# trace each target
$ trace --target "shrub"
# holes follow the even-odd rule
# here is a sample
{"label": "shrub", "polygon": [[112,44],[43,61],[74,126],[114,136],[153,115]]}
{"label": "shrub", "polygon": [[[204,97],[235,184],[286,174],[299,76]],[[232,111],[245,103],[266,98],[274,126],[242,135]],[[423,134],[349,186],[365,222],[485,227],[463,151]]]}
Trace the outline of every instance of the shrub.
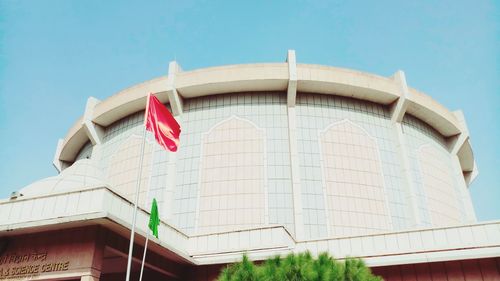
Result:
{"label": "shrub", "polygon": [[221,272],[217,280],[220,281],[324,281],[379,281],[384,280],[380,277],[374,276],[362,260],[349,258],[342,262],[337,261],[331,257],[328,253],[321,253],[315,260],[309,252],[296,254],[290,254],[283,258],[278,256],[269,259],[258,265],[250,261],[246,255],[243,255],[242,261],[225,267]]}

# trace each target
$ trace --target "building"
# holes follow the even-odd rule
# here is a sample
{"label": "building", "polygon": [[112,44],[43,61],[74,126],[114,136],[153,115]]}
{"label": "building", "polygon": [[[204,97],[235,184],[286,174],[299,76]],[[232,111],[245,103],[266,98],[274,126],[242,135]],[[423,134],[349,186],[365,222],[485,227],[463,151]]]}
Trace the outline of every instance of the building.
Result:
{"label": "building", "polygon": [[375,273],[393,280],[500,280],[500,221],[477,223],[468,190],[477,173],[465,120],[461,112],[451,112],[428,96],[407,86],[404,73],[399,71],[389,78],[350,70],[316,65],[296,64],[295,51],[289,51],[286,62],[224,66],[183,72],[175,61],[169,64],[168,75],[133,86],[102,101],[89,98],[83,115],[58,143],[53,163],[60,175],[34,182],[0,203],[0,280],[12,278],[40,280],[124,280],[143,123],[143,115],[147,94],[153,92],[170,108],[182,126],[181,145],[177,153],[163,152],[150,136],[146,143],[139,201],[138,226],[132,276],[137,276],[146,234],[150,198],[157,198],[161,215],[160,236],[150,240],[145,276],[147,280],[213,280],[224,264],[237,261],[245,251],[254,260],[308,250],[315,254],[326,250],[339,259],[350,256],[363,258]]}

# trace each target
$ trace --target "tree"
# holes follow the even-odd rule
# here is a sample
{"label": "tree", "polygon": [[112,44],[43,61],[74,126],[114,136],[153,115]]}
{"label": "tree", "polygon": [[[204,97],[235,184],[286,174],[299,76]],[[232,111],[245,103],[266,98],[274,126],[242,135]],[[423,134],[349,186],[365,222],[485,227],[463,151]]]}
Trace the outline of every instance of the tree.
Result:
{"label": "tree", "polygon": [[219,276],[218,281],[380,281],[384,279],[373,275],[369,269],[362,260],[349,258],[342,262],[337,261],[331,257],[328,253],[321,253],[315,260],[309,252],[295,254],[292,253],[283,258],[278,256],[268,259],[261,264],[257,265],[250,261],[248,257],[244,254],[242,261],[225,267]]}

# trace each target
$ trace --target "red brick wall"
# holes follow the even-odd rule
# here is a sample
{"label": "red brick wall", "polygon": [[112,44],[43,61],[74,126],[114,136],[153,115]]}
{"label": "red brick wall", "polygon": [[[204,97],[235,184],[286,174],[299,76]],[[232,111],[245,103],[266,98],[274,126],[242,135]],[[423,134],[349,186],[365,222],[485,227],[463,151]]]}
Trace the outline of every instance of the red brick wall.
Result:
{"label": "red brick wall", "polygon": [[500,258],[490,258],[486,259],[480,259],[456,261],[441,262],[417,264],[403,265],[383,267],[376,267],[372,268],[373,273],[382,277],[387,281],[461,281],[467,281],[471,280],[478,281],[500,281]]}

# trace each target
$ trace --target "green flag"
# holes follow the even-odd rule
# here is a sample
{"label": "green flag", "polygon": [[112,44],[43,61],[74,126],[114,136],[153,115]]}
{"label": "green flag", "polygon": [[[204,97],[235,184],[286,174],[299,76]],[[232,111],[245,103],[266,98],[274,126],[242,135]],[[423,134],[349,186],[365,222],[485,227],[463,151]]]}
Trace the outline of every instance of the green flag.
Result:
{"label": "green flag", "polygon": [[152,205],[151,208],[149,224],[148,225],[151,230],[156,238],[158,238],[158,225],[160,224],[158,210],[157,203],[156,199],[153,199]]}

